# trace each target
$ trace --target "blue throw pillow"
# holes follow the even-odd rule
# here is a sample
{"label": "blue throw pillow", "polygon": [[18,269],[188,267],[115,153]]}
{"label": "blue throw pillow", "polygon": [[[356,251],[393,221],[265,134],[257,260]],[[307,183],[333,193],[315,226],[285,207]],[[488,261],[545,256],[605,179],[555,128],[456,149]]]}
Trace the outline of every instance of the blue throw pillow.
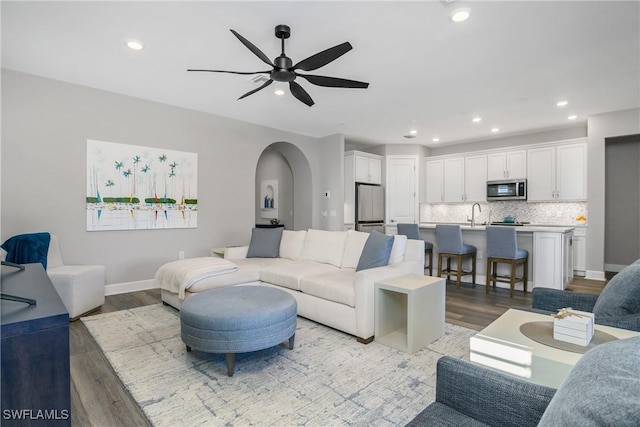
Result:
{"label": "blue throw pillow", "polygon": [[283,231],[283,227],[278,227],[276,228],[254,228],[252,231],[252,236],[247,254],[247,258],[275,258],[279,257],[279,249]]}
{"label": "blue throw pillow", "polygon": [[385,235],[374,230],[370,234],[365,244],[358,263],[356,270],[357,271],[388,265],[388,263],[391,251],[393,245],[394,237]]}
{"label": "blue throw pillow", "polygon": [[640,264],[635,263],[625,268],[614,276],[605,287],[599,296],[593,308],[593,312],[597,321],[598,317],[614,317],[640,313]]}
{"label": "blue throw pillow", "polygon": [[6,261],[18,264],[41,263],[46,271],[47,265],[47,258],[50,241],[50,233],[46,232],[34,233],[16,235],[10,238],[0,246],[7,252]]}

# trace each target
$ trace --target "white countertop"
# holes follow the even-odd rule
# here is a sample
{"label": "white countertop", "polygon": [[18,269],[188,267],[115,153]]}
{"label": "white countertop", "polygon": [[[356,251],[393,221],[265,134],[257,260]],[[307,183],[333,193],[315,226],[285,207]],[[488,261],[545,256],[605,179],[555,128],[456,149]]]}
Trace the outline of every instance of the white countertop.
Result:
{"label": "white countertop", "polygon": [[[521,226],[513,226],[517,232],[542,232],[565,233],[572,232],[575,228],[575,226],[562,226],[540,225],[525,225]],[[461,226],[462,231],[486,231],[486,225],[477,225],[473,227],[469,224],[457,224]],[[418,227],[425,229],[435,229],[437,223],[420,223]],[[504,225],[506,227],[510,226]]]}

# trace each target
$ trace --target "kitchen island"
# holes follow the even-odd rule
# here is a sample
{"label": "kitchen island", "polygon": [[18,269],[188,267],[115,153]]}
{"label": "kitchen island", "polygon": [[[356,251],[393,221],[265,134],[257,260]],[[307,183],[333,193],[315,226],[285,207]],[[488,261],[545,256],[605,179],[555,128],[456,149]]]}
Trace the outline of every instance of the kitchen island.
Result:
{"label": "kitchen island", "polygon": [[[573,268],[572,243],[574,227],[542,226],[512,226],[516,229],[519,247],[529,252],[529,279],[527,288],[528,292],[535,287],[546,287],[564,290],[573,277]],[[482,225],[471,226],[466,224],[461,226],[464,243],[476,246],[478,250],[476,283],[485,285],[486,271],[486,226]],[[422,239],[434,243],[434,275],[436,275],[438,250],[435,231],[436,223],[419,223]],[[502,264],[497,268],[500,275],[508,273],[508,267]],[[499,287],[508,287],[508,284],[497,283]],[[521,288],[523,284],[516,284],[516,289]],[[469,268],[465,263],[465,269]],[[471,280],[465,278],[467,282]]]}

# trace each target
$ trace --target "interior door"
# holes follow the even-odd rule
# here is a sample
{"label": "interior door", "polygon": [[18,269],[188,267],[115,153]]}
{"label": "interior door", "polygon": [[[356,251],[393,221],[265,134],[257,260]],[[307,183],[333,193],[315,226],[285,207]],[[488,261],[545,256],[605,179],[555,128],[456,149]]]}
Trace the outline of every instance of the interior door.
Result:
{"label": "interior door", "polygon": [[399,223],[415,223],[417,219],[418,206],[417,191],[417,164],[418,160],[417,156],[387,156],[386,198],[387,202],[387,222],[392,224]]}

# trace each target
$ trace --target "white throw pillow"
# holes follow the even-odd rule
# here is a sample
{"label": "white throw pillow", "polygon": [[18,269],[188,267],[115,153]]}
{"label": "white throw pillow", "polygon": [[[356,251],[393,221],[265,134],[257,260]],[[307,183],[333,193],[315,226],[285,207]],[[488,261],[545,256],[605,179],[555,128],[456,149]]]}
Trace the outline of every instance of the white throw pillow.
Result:
{"label": "white throw pillow", "polygon": [[404,261],[404,256],[406,248],[407,236],[403,235],[394,235],[394,241],[391,252],[388,264],[396,264]]}
{"label": "white throw pillow", "polygon": [[280,244],[280,257],[295,260],[299,259],[303,247],[304,241],[306,234],[306,230],[293,231],[291,230],[284,230]]}
{"label": "white throw pillow", "polygon": [[337,267],[341,266],[347,235],[347,231],[329,231],[309,229],[306,234],[302,251],[300,257],[300,259],[313,261],[323,263],[331,264]]}
{"label": "white throw pillow", "polygon": [[347,235],[344,253],[342,260],[342,268],[351,268],[355,269],[357,266],[364,246],[369,236],[368,233],[352,230],[348,230]]}

